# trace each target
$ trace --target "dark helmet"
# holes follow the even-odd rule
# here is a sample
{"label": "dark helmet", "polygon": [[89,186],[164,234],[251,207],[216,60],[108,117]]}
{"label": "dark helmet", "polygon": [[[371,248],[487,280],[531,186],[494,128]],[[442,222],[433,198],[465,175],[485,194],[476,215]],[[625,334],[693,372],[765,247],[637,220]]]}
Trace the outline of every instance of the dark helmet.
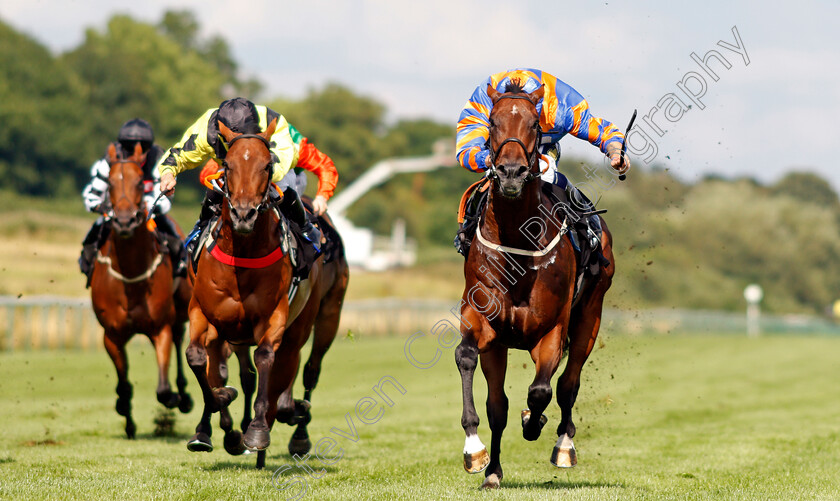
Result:
{"label": "dark helmet", "polygon": [[127,154],[133,152],[135,143],[140,142],[142,148],[144,152],[148,151],[154,142],[154,134],[151,125],[146,121],[140,118],[134,118],[124,123],[119,130],[118,141]]}
{"label": "dark helmet", "polygon": [[245,98],[239,97],[222,102],[218,111],[218,119],[234,132],[245,134],[256,134],[261,132],[259,124],[259,115],[254,104]]}

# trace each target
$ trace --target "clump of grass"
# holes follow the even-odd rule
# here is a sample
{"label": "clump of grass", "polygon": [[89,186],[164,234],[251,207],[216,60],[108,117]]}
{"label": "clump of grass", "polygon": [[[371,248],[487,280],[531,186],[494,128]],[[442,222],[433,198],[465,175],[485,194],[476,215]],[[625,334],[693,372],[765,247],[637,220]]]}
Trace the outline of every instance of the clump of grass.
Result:
{"label": "clump of grass", "polygon": [[153,421],[155,425],[154,435],[158,437],[173,437],[177,434],[175,433],[176,415],[172,409],[161,408],[158,411]]}

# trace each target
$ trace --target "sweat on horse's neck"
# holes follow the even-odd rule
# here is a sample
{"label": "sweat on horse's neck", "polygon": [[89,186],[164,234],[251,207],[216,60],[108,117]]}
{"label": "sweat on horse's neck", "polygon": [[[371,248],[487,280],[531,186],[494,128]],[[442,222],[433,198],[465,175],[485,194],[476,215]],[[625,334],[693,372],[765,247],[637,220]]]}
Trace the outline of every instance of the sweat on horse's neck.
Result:
{"label": "sweat on horse's neck", "polygon": [[495,237],[494,241],[505,245],[527,249],[535,248],[532,242],[522,231],[522,226],[531,218],[535,216],[542,218],[538,208],[542,201],[540,193],[540,180],[534,180],[529,182],[524,186],[520,197],[513,199],[504,197],[498,190],[496,186],[492,186],[489,201],[482,226],[482,233],[488,237]]}

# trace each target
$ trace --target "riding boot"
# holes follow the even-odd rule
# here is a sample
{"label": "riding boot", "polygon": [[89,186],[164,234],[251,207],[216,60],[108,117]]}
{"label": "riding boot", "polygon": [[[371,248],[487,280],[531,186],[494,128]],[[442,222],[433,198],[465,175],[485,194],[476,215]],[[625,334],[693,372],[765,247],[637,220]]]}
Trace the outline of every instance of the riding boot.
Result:
{"label": "riding boot", "polygon": [[321,252],[321,231],[310,222],[307,216],[305,208],[296,191],[292,188],[286,188],[283,192],[283,196],[278,205],[279,210],[291,221],[299,227],[304,238],[312,244],[318,254]]}
{"label": "riding boot", "polygon": [[100,216],[93,224],[89,231],[82,242],[83,248],[78,261],[81,272],[86,275],[89,280],[93,269],[93,261],[101,245],[103,230],[105,223],[104,217]]}
{"label": "riding boot", "polygon": [[478,215],[480,203],[483,195],[477,187],[471,194],[465,206],[464,213],[464,218],[456,235],[453,243],[455,248],[462,256],[466,257],[467,255],[478,224]]}
{"label": "riding boot", "polygon": [[583,216],[586,227],[586,238],[592,249],[600,249],[600,242],[602,231],[599,214],[594,214],[596,209],[590,200],[579,190],[570,183],[566,183],[566,191],[571,203],[572,207]]}
{"label": "riding boot", "polygon": [[157,215],[154,219],[157,227],[163,235],[172,262],[173,272],[173,277],[180,277],[184,278],[187,276],[186,261],[186,250],[183,242],[169,219],[166,215]]}
{"label": "riding boot", "polygon": [[224,200],[224,195],[212,190],[207,190],[201,209],[199,217],[193,229],[188,236],[186,242],[186,256],[192,260],[198,244],[199,237],[201,233],[213,217],[221,213],[221,205]]}

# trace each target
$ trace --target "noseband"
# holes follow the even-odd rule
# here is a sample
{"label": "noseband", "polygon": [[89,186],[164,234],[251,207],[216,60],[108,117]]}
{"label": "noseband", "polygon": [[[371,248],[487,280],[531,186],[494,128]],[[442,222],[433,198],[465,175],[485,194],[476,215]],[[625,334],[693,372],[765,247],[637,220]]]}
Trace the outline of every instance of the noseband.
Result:
{"label": "noseband", "polygon": [[[256,206],[257,211],[261,213],[266,211],[271,207],[270,194],[271,181],[273,174],[274,162],[270,159],[265,169],[268,174],[268,180],[262,197],[260,203]],[[271,144],[265,137],[255,134],[242,134],[231,139],[226,148],[227,151],[237,140],[245,138],[252,138],[261,140],[269,151],[269,155],[271,155]],[[222,189],[222,193],[227,201],[230,209],[233,209],[230,199],[229,184],[226,180],[227,176],[228,165],[226,161],[222,160],[224,171],[225,182]]]}
{"label": "noseband", "polygon": [[[496,169],[495,161],[504,146],[509,143],[516,143],[522,148],[528,159],[528,168],[532,168],[538,159],[538,150],[541,140],[542,132],[538,122],[534,128],[536,131],[536,136],[533,149],[529,152],[523,141],[515,137],[507,137],[494,151],[490,142],[490,136],[493,134],[488,135],[486,146],[489,151],[489,155],[491,163],[490,171],[492,179],[498,179],[498,175]],[[503,96],[497,100],[508,99],[522,99],[531,102],[527,96],[519,95],[511,95],[507,96]],[[540,172],[529,172],[525,180],[526,183],[534,180],[540,177]],[[492,130],[495,126],[491,124],[490,129]]]}

